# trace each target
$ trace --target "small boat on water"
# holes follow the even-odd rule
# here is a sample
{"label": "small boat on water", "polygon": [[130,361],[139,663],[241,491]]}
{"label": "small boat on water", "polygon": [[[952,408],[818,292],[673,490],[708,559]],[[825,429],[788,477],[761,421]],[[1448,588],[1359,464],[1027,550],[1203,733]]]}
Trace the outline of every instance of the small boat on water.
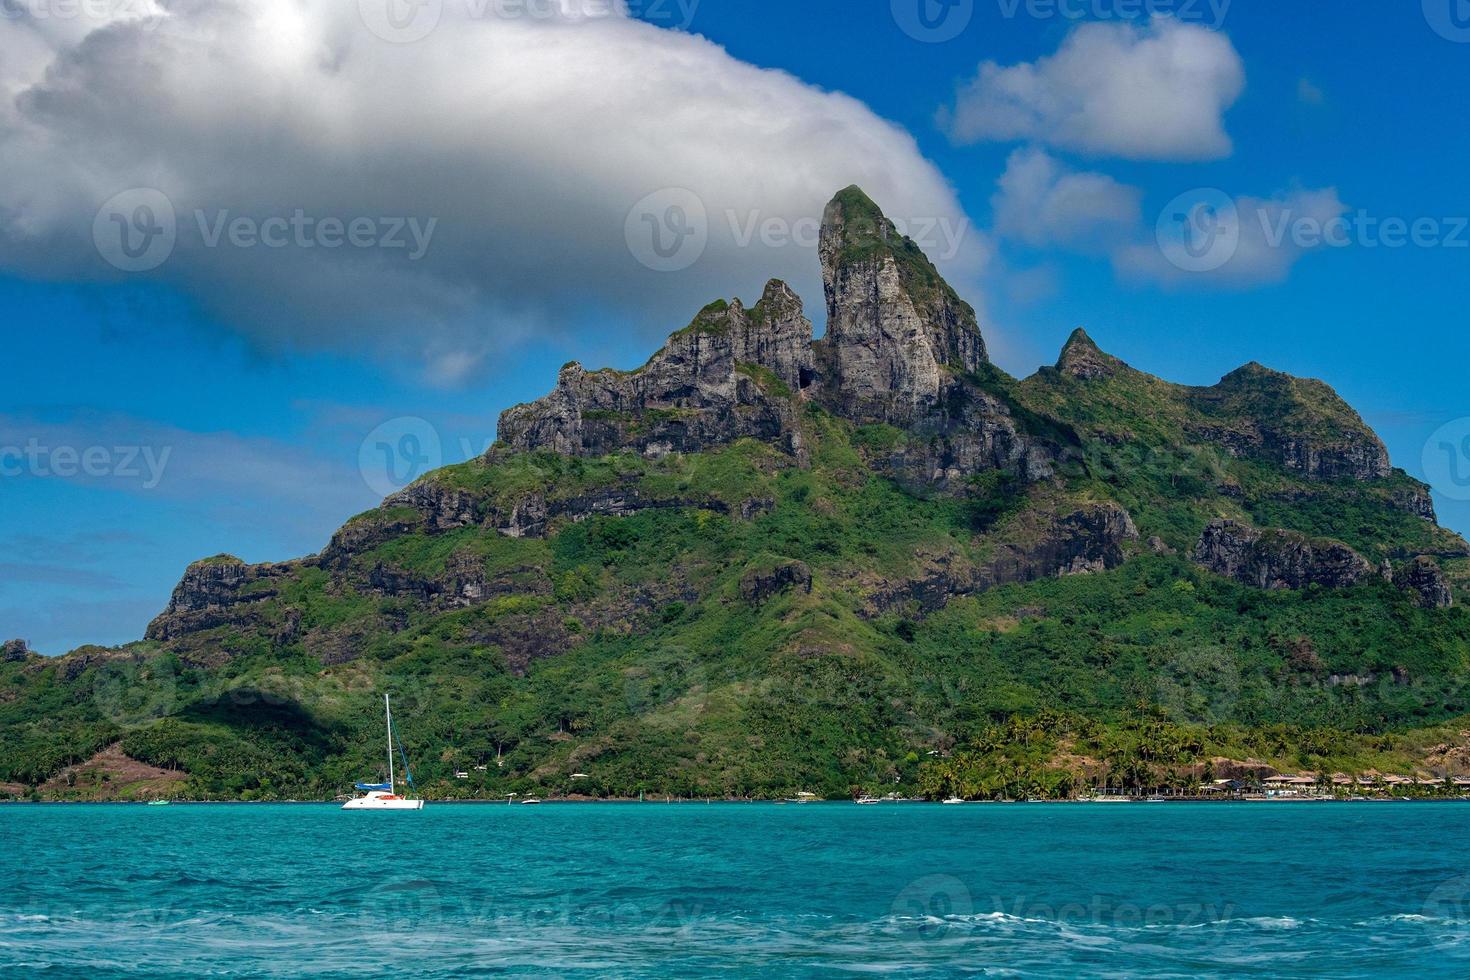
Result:
{"label": "small boat on water", "polygon": [[521,805],[538,805],[542,802],[540,799],[533,797],[528,797],[520,801]]}
{"label": "small boat on water", "polygon": [[356,789],[365,792],[364,796],[351,799],[341,807],[345,810],[421,810],[424,806],[424,800],[397,794],[395,790],[396,781],[394,752],[395,744],[402,758],[406,786],[411,790],[413,782],[406,755],[400,743],[396,743],[392,720],[389,696],[385,694],[385,713],[387,729],[388,781],[384,783],[356,783]]}
{"label": "small boat on water", "polygon": [[877,805],[880,801],[878,798],[865,795],[857,798],[854,802],[860,805]]}
{"label": "small boat on water", "polygon": [[941,802],[946,805],[962,804],[968,801],[958,797],[949,797]]}
{"label": "small boat on water", "polygon": [[802,804],[815,802],[819,799],[816,794],[802,791],[798,793],[795,797],[786,799],[784,802]]}
{"label": "small boat on water", "polygon": [[170,805],[172,801],[165,799],[157,799],[148,801],[147,806],[163,806]]}

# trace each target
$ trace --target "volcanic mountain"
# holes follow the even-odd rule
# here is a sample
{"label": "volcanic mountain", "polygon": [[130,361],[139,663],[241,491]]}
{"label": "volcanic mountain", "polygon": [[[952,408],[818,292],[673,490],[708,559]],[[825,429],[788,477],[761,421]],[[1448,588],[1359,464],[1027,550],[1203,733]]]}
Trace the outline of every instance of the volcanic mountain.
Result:
{"label": "volcanic mountain", "polygon": [[[106,749],[187,776],[195,792],[231,796],[332,795],[368,766],[373,693],[390,689],[406,740],[417,744],[421,783],[446,796],[526,791],[635,796],[640,790],[738,797],[922,782],[930,760],[983,743],[1013,719],[1067,717],[1068,745],[1028,763],[1048,788],[1110,769],[1070,741],[1119,746],[1156,766],[1209,757],[1323,767],[1369,762],[1422,765],[1438,728],[1470,710],[1470,618],[1462,608],[1470,548],[1437,522],[1427,487],[1392,466],[1383,443],[1329,386],[1249,363],[1206,389],[1167,383],[1107,354],[1078,329],[1054,365],[1020,381],[991,364],[975,312],[859,188],[847,188],[826,207],[820,245],[828,329],[817,341],[798,295],[772,280],[756,302],[714,301],[634,372],[564,365],[550,394],[502,414],[496,443],[483,457],[436,471],[345,524],[317,556],[261,566],[220,555],[192,564],[142,641],[115,649],[88,647],[48,660],[10,643],[0,664],[0,778],[22,793]],[[1141,729],[1184,734],[1165,760],[1147,753]],[[1440,776],[1462,756],[1439,744]]]}

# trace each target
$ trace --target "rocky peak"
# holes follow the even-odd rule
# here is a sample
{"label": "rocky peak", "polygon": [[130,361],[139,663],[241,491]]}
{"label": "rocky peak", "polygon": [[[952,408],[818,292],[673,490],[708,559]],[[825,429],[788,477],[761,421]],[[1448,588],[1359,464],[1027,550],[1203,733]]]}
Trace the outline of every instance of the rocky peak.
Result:
{"label": "rocky peak", "polygon": [[1264,459],[1314,479],[1375,479],[1389,476],[1393,472],[1386,447],[1364,421],[1330,386],[1318,380],[1295,377],[1252,362],[1226,376],[1215,387],[1193,390],[1190,402],[1209,422],[1197,428],[1197,434],[1218,443],[1234,455]]}
{"label": "rocky peak", "polygon": [[1057,370],[1063,374],[1079,380],[1091,380],[1112,377],[1127,366],[1123,362],[1105,353],[1098,347],[1084,329],[1078,328],[1072,334],[1063,349],[1056,366]]}
{"label": "rocky peak", "polygon": [[231,555],[220,555],[191,563],[174,590],[166,609],[149,624],[145,636],[151,640],[165,640],[184,634],[239,620],[236,607],[258,603],[276,596],[276,590],[262,580],[280,575],[290,565],[251,565]]}
{"label": "rocky peak", "polygon": [[21,639],[13,639],[4,642],[0,647],[0,662],[13,662],[24,661],[31,653],[26,640]]}
{"label": "rocky peak", "polygon": [[952,375],[979,370],[988,360],[974,310],[951,289],[915,242],[901,235],[872,200],[857,187],[848,187],[831,201],[824,212],[819,248],[828,313],[827,334],[820,344],[825,398],[843,414],[858,421],[910,422],[938,402]]}
{"label": "rocky peak", "polygon": [[587,371],[575,361],[562,368],[556,389],[543,399],[507,410],[500,418],[499,438],[515,451],[547,450],[568,455],[598,456],[630,448],[652,456],[674,451],[696,451],[746,436],[791,445],[794,395],[812,379],[811,323],[804,315],[799,297],[783,282],[771,281],[756,305],[748,310],[738,299],[709,304],[684,328],[671,335],[663,347],[643,367],[631,372],[611,370]]}

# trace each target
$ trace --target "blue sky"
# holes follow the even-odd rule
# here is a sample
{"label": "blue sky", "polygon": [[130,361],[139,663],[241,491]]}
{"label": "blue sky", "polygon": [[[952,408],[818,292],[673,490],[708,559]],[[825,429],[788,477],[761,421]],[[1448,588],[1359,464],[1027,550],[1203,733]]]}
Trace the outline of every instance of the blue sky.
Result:
{"label": "blue sky", "polygon": [[[45,652],[138,638],[190,560],[224,551],[259,562],[316,552],[339,524],[392,489],[381,446],[404,478],[431,461],[456,462],[483,451],[502,408],[546,392],[564,360],[632,367],[708,298],[757,295],[767,275],[790,276],[820,326],[821,298],[813,250],[778,240],[730,241],[749,218],[797,228],[832,190],[857,179],[894,215],[958,232],[923,242],[979,308],[995,360],[1017,375],[1049,362],[1076,325],[1135,366],[1182,383],[1208,384],[1248,360],[1329,381],[1385,437],[1396,464],[1433,483],[1443,523],[1470,532],[1470,496],[1449,463],[1469,433],[1463,293],[1468,276],[1470,35],[1430,0],[1342,13],[1300,3],[1166,4],[1168,21],[1118,17],[1139,4],[1053,3],[988,0],[928,7],[932,29],[914,26],[918,0],[873,3],[653,0],[633,6],[645,24],[602,16],[590,0],[570,20],[443,7],[445,22],[480,11],[469,29],[404,40],[326,15],[287,21],[273,0],[247,0],[261,31],[218,20],[76,23],[40,16],[0,23],[6,97],[0,138],[0,296],[10,368],[0,398],[0,447],[36,450],[0,477],[0,630]],[[120,270],[93,237],[117,192],[160,187],[178,216],[178,245],[156,269]],[[1236,207],[1241,240],[1223,267],[1189,271],[1171,265],[1154,229],[1161,213],[1192,210],[1210,188]],[[670,189],[693,193],[708,225],[709,246],[686,269],[652,270],[632,241],[640,196],[664,209]],[[314,219],[368,217],[363,249],[204,244],[221,219],[287,217],[299,209]],[[397,218],[436,222],[422,258],[388,240]],[[1337,220],[1344,238],[1332,246],[1297,237],[1303,222]],[[1388,247],[1381,222],[1421,223],[1421,242]],[[162,53],[176,69],[130,77],[138,51]],[[234,56],[250,67],[224,83],[209,72]],[[1055,110],[1081,99],[1084,119]]]}

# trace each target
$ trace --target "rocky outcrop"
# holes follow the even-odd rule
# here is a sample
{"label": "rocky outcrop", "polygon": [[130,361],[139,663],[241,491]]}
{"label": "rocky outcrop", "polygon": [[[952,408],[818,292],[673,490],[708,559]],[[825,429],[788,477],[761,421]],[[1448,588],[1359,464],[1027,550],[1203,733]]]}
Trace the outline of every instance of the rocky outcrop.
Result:
{"label": "rocky outcrop", "polygon": [[1400,588],[1415,594],[1420,604],[1427,608],[1436,609],[1450,608],[1454,601],[1453,592],[1447,578],[1437,561],[1429,556],[1418,556],[1398,569],[1393,576],[1393,583]]}
{"label": "rocky outcrop", "polygon": [[758,305],[747,311],[739,300],[710,304],[686,328],[674,334],[644,367],[630,373],[607,369],[589,372],[573,361],[561,370],[555,391],[541,400],[507,410],[500,418],[499,441],[511,451],[545,450],[567,455],[598,456],[629,449],[652,456],[673,452],[694,452],[749,436],[799,451],[792,395],[811,380],[811,324],[804,316],[799,298],[783,282],[771,281]]}
{"label": "rocky outcrop", "polygon": [[773,596],[795,589],[808,594],[812,589],[812,575],[806,564],[797,560],[785,560],[772,565],[763,565],[749,569],[742,577],[740,584],[741,596],[751,605],[760,605]]}
{"label": "rocky outcrop", "polygon": [[1393,471],[1387,449],[1356,412],[1327,385],[1315,380],[1298,378],[1251,363],[1226,376],[1214,387],[1191,391],[1191,405],[1206,418],[1190,426],[1194,435],[1220,446],[1234,456],[1264,460],[1316,480],[1368,480],[1388,477]]}
{"label": "rocky outcrop", "polygon": [[279,594],[270,581],[287,573],[292,565],[250,565],[232,556],[222,555],[192,563],[174,590],[165,611],[150,623],[146,632],[146,639],[161,641],[225,625],[239,625],[252,621],[252,607]]}
{"label": "rocky outcrop", "polygon": [[548,498],[542,493],[530,493],[508,507],[490,508],[486,518],[487,525],[510,537],[541,537],[546,535],[552,522],[558,520],[577,522],[594,516],[625,517],[649,510],[694,508],[724,513],[730,508],[718,499],[677,496],[653,496],[632,485],[606,487],[568,498]]}
{"label": "rocky outcrop", "polygon": [[1125,363],[1101,350],[1083,328],[1079,328],[1072,333],[1061,353],[1056,368],[1059,373],[1077,380],[1088,381],[1112,378],[1128,368]]}
{"label": "rocky outcrop", "polygon": [[1392,504],[1395,508],[1421,518],[1431,523],[1437,523],[1437,516],[1429,486],[1413,481],[1410,485],[1393,491],[1390,498]]}
{"label": "rocky outcrop", "polygon": [[1261,589],[1303,589],[1313,585],[1331,588],[1345,588],[1371,579],[1378,575],[1372,564],[1345,544],[1310,537],[1294,532],[1276,529],[1258,529],[1236,521],[1216,520],[1206,527],[1195,551],[1195,561],[1215,573]]}
{"label": "rocky outcrop", "polygon": [[986,591],[1004,585],[1110,570],[1126,561],[1125,544],[1138,538],[1138,531],[1128,511],[1112,502],[1088,504],[1068,512],[1035,511],[1020,516],[1003,531],[993,556],[977,564],[950,552],[920,556],[921,571],[917,576],[901,582],[883,582],[871,591],[863,613],[873,616],[912,606],[925,613],[940,609],[955,597]]}
{"label": "rocky outcrop", "polygon": [[20,662],[26,660],[31,654],[27,642],[22,639],[12,639],[4,642],[0,647],[0,662]]}
{"label": "rocky outcrop", "polygon": [[978,371],[987,361],[985,345],[972,308],[957,296],[913,241],[900,235],[894,226],[859,188],[851,187],[837,195],[825,210],[819,245],[828,314],[827,334],[818,345],[818,365],[822,375],[822,397],[838,414],[855,421],[887,422],[905,426],[928,413],[940,400],[955,374]]}
{"label": "rocky outcrop", "polygon": [[942,490],[965,491],[974,475],[998,469],[1014,473],[1024,481],[1033,482],[1050,478],[1054,472],[1054,451],[1027,436],[1007,403],[974,385],[958,384],[949,387],[946,399],[909,427],[904,438],[887,451],[869,454],[873,465],[909,486],[930,486]]}

